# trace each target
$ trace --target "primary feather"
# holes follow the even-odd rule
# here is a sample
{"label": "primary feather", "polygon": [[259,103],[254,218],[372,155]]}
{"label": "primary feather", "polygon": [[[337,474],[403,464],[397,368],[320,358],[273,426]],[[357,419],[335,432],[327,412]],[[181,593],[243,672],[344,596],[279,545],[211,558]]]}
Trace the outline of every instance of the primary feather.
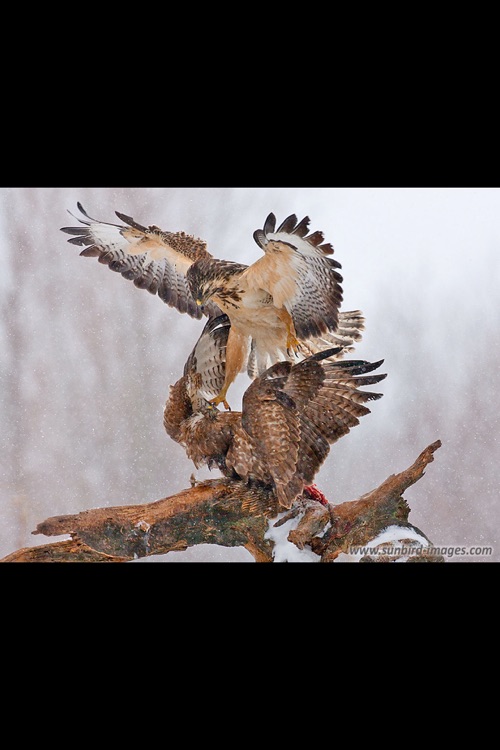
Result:
{"label": "primary feather", "polygon": [[342,344],[346,352],[361,335],[364,319],[359,311],[340,313],[342,294],[340,264],[332,256],[333,248],[320,231],[309,233],[309,217],[300,220],[292,213],[276,229],[276,217],[270,212],[262,228],[254,231],[254,238],[264,252],[262,257],[249,266],[228,260],[214,258],[207,248],[205,241],[183,232],[164,231],[154,225],[144,226],[125,213],[115,212],[122,224],[97,221],[78,203],[80,227],[63,227],[62,231],[71,235],[69,243],[83,247],[80,255],[93,257],[137,286],[159,296],[169,306],[198,319],[205,315],[211,319],[225,313],[231,322],[227,343],[227,363],[225,380],[213,400],[215,404],[222,403],[228,408],[226,393],[239,372],[246,370],[252,378],[262,373],[270,366],[280,361],[297,362],[317,352]]}
{"label": "primary feather", "polygon": [[386,374],[371,374],[384,360],[372,363],[361,360],[335,360],[344,353],[340,347],[314,354],[299,363],[281,362],[274,365],[255,379],[244,393],[241,412],[222,412],[212,407],[207,398],[224,377],[226,348],[230,327],[228,317],[222,316],[213,323],[208,321],[185,366],[183,376],[171,387],[164,411],[164,424],[168,434],[185,448],[187,455],[198,466],[218,467],[224,475],[250,484],[257,482],[273,492],[281,506],[289,508],[313,479],[329,453],[330,446],[357,424],[361,417],[371,412],[365,403],[380,398],[382,394],[359,390],[364,386],[376,384],[385,378]]}

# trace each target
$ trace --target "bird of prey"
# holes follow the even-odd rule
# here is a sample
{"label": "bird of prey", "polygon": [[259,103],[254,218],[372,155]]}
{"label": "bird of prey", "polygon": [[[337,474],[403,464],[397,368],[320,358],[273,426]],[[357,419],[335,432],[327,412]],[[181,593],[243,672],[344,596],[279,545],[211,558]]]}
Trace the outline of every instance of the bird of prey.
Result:
{"label": "bird of prey", "polygon": [[251,484],[258,483],[274,492],[280,505],[288,509],[311,483],[329,453],[330,446],[359,422],[360,417],[371,412],[364,403],[381,398],[381,393],[361,391],[360,387],[379,383],[387,374],[369,374],[380,366],[383,360],[372,363],[361,360],[335,360],[343,355],[343,350],[339,347],[316,353],[295,364],[288,361],[276,363],[254,379],[243,395],[241,412],[215,410],[210,403],[213,394],[218,392],[225,378],[226,356],[231,327],[228,316],[222,315],[208,321],[185,365],[183,375],[171,388],[164,410],[164,426],[169,436],[185,448],[187,455],[196,466],[218,467],[224,476]]}
{"label": "bird of prey", "polygon": [[348,328],[353,337],[351,345],[358,337],[364,322],[360,311],[340,312],[342,297],[340,263],[332,257],[333,247],[324,241],[323,232],[308,233],[310,220],[307,216],[300,221],[292,213],[276,228],[275,214],[269,213],[262,229],[255,230],[253,237],[265,254],[250,266],[228,260],[215,259],[207,249],[206,242],[182,232],[164,231],[154,225],[144,227],[128,216],[115,212],[122,225],[92,219],[78,202],[79,216],[74,216],[84,227],[63,227],[61,231],[74,235],[68,242],[85,247],[80,254],[94,257],[141,288],[159,296],[169,306],[200,320],[203,315],[213,318],[224,312],[230,320],[224,381],[212,400],[214,405],[223,404],[226,409],[230,408],[226,398],[228,389],[239,373],[246,369],[251,379],[262,373],[271,365],[280,361],[296,362],[319,351],[345,344],[339,328]]}

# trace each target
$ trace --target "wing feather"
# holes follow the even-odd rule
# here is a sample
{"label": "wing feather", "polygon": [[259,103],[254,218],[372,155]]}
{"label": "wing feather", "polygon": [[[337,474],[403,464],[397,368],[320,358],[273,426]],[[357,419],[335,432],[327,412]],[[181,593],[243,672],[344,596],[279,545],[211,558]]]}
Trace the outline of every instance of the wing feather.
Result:
{"label": "wing feather", "polygon": [[330,446],[359,423],[359,418],[371,412],[364,404],[368,401],[380,399],[383,394],[358,390],[363,386],[377,384],[385,378],[386,374],[366,375],[382,365],[383,360],[372,363],[361,360],[331,361],[326,358],[330,352],[326,351],[309,358],[291,368],[290,373],[283,388],[296,402],[300,416],[301,441],[298,456],[297,471],[303,478],[305,484],[310,484],[329,453]]}
{"label": "wing feather", "polygon": [[197,465],[217,466],[227,476],[236,477],[247,483],[257,482],[273,489],[281,506],[289,508],[307,485],[312,483],[316,474],[328,455],[331,445],[357,425],[361,417],[371,412],[364,403],[380,398],[382,394],[360,390],[361,387],[378,383],[385,378],[386,374],[372,374],[384,361],[368,362],[363,360],[331,361],[342,350],[334,348],[320,352],[295,365],[289,362],[278,362],[253,381],[243,395],[242,412],[221,412],[207,409],[207,401],[219,392],[225,377],[226,352],[230,323],[228,316],[222,315],[207,322],[186,363],[181,381],[173,387],[164,411],[164,423],[168,434],[184,446],[188,456]]}
{"label": "wing feather", "polygon": [[300,435],[300,423],[295,403],[281,388],[282,378],[278,377],[270,379],[258,379],[251,384],[243,396],[242,429],[247,434],[246,463],[242,464],[236,453],[228,456],[228,463],[234,462],[235,471],[247,470],[248,474],[243,479],[251,478],[267,484],[273,484],[279,503],[284,507],[291,507],[293,500],[302,490],[302,479],[297,474],[296,469],[299,457]]}
{"label": "wing feather", "polygon": [[263,230],[264,236],[270,233],[274,232],[276,225],[276,218],[274,214],[270,213],[266,219]]}
{"label": "wing feather", "polygon": [[262,263],[258,262],[248,270],[248,276],[254,275],[256,285],[270,293],[277,308],[285,307],[291,315],[297,337],[301,340],[320,336],[336,330],[339,324],[339,311],[343,298],[342,277],[338,270],[341,266],[337,260],[330,257],[334,251],[331,243],[325,243],[323,234],[319,230],[307,235],[310,219],[306,216],[298,223],[295,214],[288,216],[275,231],[276,220],[274,214],[269,214],[262,229],[256,230],[253,235],[256,242],[264,251],[267,261]]}
{"label": "wing feather", "polygon": [[198,306],[192,296],[186,278],[187,271],[196,259],[212,257],[206,248],[206,242],[182,232],[165,232],[155,226],[144,227],[132,218],[121,212],[115,212],[124,225],[94,220],[78,201],[79,217],[70,212],[84,227],[64,227],[60,230],[72,236],[67,242],[84,247],[80,254],[85,257],[97,257],[100,262],[134,283],[138,287],[158,296],[168,305],[199,320],[204,315],[215,317],[221,312],[217,305],[211,301],[202,307]]}
{"label": "wing feather", "polygon": [[226,353],[227,343],[230,327],[230,322],[227,315],[221,315],[216,318],[209,319],[184,366],[184,376],[190,379],[189,392],[193,400],[198,397],[209,401],[217,396],[223,386],[225,377]]}
{"label": "wing feather", "polygon": [[[285,219],[275,232],[277,233],[290,234],[294,233],[295,228],[297,225],[297,218],[295,214],[292,214]],[[305,222],[309,222],[309,218],[305,217],[301,222],[302,225]],[[302,234],[298,236],[303,236]]]}
{"label": "wing feather", "polygon": [[185,364],[182,377],[171,388],[164,408],[163,421],[167,434],[185,448],[187,456],[193,461],[196,467],[207,465],[209,469],[217,466],[223,474],[231,475],[231,471],[226,468],[226,455],[232,444],[235,431],[241,420],[241,414],[237,412],[220,412],[209,407],[208,401],[218,394],[223,384],[225,375],[226,348],[230,324],[229,317],[222,315],[207,321],[201,334]]}

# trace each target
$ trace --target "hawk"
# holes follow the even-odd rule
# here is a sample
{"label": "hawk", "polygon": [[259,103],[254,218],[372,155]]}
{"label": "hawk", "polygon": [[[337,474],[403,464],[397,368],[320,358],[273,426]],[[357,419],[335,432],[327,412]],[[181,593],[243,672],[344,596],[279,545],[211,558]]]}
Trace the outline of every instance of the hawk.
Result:
{"label": "hawk", "polygon": [[210,402],[213,394],[218,392],[225,379],[226,353],[232,325],[226,314],[208,321],[185,365],[183,375],[171,388],[164,410],[164,426],[169,436],[185,448],[187,455],[198,468],[203,465],[219,468],[223,475],[249,483],[259,483],[273,491],[280,505],[287,509],[309,487],[328,454],[331,445],[357,425],[361,416],[371,413],[365,403],[380,398],[383,394],[358,390],[363,386],[375,384],[384,379],[386,374],[369,374],[382,364],[383,360],[372,363],[361,360],[337,360],[344,354],[340,347],[328,349],[309,356],[298,363],[283,361],[273,365],[254,379],[243,395],[241,412],[215,410]]}
{"label": "hawk", "polygon": [[84,227],[62,227],[63,232],[74,235],[68,242],[85,247],[80,254],[94,257],[141,288],[159,296],[169,306],[198,319],[226,314],[230,322],[227,346],[224,381],[212,400],[214,405],[223,404],[226,409],[230,408],[226,398],[228,389],[239,373],[246,369],[252,379],[278,361],[295,362],[323,349],[346,345],[345,330],[352,337],[351,344],[360,337],[363,321],[361,311],[339,312],[343,296],[340,263],[332,258],[333,246],[325,242],[322,231],[308,232],[310,220],[307,216],[299,222],[293,213],[276,228],[275,214],[269,213],[263,228],[255,231],[253,237],[265,254],[250,266],[228,260],[215,259],[207,249],[206,242],[183,232],[164,231],[154,225],[145,227],[123,213],[115,212],[123,225],[99,221],[90,217],[78,202],[81,217],[74,216]]}

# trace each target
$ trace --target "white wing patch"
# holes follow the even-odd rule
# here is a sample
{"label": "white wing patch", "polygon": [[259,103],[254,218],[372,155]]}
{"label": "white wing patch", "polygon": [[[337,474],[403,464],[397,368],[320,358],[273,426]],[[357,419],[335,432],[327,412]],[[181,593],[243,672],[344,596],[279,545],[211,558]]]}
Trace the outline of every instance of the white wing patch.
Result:
{"label": "white wing patch", "polygon": [[267,235],[268,242],[266,247],[263,248],[266,253],[271,250],[278,251],[282,249],[280,246],[283,242],[289,249],[294,250],[304,256],[319,256],[324,257],[324,252],[318,247],[313,245],[297,235],[283,232],[279,232],[275,233],[271,233]]}

